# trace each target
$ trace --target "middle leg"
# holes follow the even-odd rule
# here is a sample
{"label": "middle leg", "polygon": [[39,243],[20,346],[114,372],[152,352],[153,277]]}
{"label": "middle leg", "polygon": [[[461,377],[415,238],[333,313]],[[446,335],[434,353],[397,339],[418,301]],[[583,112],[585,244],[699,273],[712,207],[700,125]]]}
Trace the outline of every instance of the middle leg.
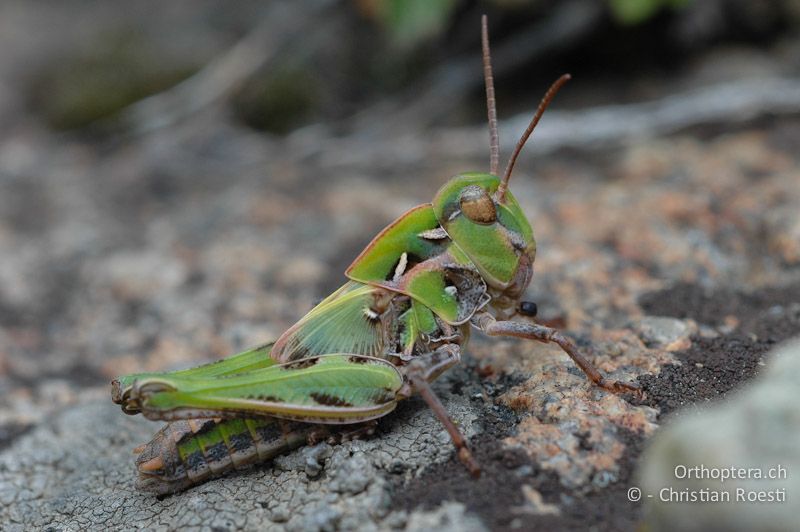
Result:
{"label": "middle leg", "polygon": [[460,346],[456,344],[446,344],[433,351],[417,357],[404,367],[403,371],[411,388],[404,393],[409,396],[414,392],[419,393],[446,429],[457,449],[457,455],[473,477],[478,477],[481,470],[469,449],[466,439],[462,434],[429,384],[444,371],[460,361]]}

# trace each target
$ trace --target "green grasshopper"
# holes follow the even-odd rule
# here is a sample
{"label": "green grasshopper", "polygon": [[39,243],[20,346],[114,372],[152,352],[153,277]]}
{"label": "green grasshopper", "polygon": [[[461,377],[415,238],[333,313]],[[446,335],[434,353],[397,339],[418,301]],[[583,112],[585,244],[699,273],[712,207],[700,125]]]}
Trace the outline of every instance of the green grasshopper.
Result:
{"label": "green grasshopper", "polygon": [[170,421],[150,442],[138,450],[138,488],[160,494],[168,494],[322,438],[341,440],[371,432],[375,420],[391,412],[399,401],[419,393],[450,434],[459,458],[475,477],[481,472],[464,438],[432,390],[430,383],[459,361],[472,327],[492,336],[509,336],[558,344],[598,387],[614,392],[639,392],[637,386],[606,379],[560,331],[531,321],[514,321],[514,316],[535,317],[536,305],[521,299],[532,277],[536,247],[531,225],[507,186],[518,155],[555,94],[570,77],[564,74],[548,90],[510,158],[502,178],[498,177],[499,143],[486,18],[482,22],[483,60],[490,134],[490,173],[469,172],[451,178],[438,192],[432,202],[412,208],[379,233],[345,272],[349,280],[270,344],[189,370],[123,376],[112,382],[112,399],[128,414],[141,413],[149,419]]}

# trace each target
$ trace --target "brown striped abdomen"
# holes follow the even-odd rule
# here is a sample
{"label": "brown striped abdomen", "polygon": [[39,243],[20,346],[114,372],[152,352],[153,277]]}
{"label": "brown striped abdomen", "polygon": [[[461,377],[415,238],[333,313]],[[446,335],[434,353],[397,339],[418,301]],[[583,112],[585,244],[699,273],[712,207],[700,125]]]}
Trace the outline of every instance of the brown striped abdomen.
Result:
{"label": "brown striped abdomen", "polygon": [[312,432],[318,435],[327,428],[321,426],[270,418],[239,418],[226,420],[187,420],[171,422],[162,428],[149,443],[144,446],[136,461],[139,476],[136,483],[138,489],[161,495],[171,494],[234,470],[244,469],[256,463],[260,463],[305,444]]}

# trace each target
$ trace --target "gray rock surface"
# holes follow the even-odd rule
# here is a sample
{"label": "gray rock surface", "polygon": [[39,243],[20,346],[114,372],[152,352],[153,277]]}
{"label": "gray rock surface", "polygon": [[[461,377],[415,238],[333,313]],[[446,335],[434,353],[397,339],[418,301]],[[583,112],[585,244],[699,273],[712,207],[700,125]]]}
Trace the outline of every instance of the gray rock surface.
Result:
{"label": "gray rock surface", "polygon": [[[800,340],[779,348],[765,371],[753,385],[726,400],[703,411],[675,419],[656,435],[642,463],[641,478],[647,523],[653,532],[674,530],[697,531],[717,530],[736,531],[764,530],[777,531],[798,530],[797,498],[800,493],[800,352]],[[722,474],[735,477],[722,480]]]}
{"label": "gray rock surface", "polygon": [[[73,408],[58,413],[4,450],[0,457],[0,520],[4,530],[19,531],[34,529],[78,530],[171,529],[216,529],[324,531],[329,530],[375,530],[392,526],[423,530],[427,523],[448,523],[461,530],[459,523],[469,522],[468,529],[481,530],[479,519],[465,516],[463,508],[449,507],[419,516],[393,511],[387,470],[398,460],[404,462],[406,475],[414,475],[421,467],[448,458],[453,452],[447,435],[427,408],[412,402],[392,419],[393,427],[368,440],[304,448],[268,464],[218,479],[162,500],[135,490],[132,448],[153,433],[156,425],[139,417],[123,416],[99,390]],[[466,400],[451,397],[446,406],[470,437],[476,434],[473,422],[477,415]]]}
{"label": "gray rock surface", "polygon": [[[765,321],[762,342],[797,333],[797,298],[783,297],[774,320],[752,308],[766,288],[800,280],[800,159],[797,116],[657,138],[640,135],[602,150],[557,150],[543,158],[534,151],[556,149],[539,128],[516,167],[511,189],[535,228],[538,250],[534,280],[525,297],[538,303],[542,318],[563,329],[604,373],[621,380],[649,379],[645,406],[597,390],[560,350],[531,342],[473,338],[461,366],[444,375],[436,388],[469,435],[484,430],[473,442],[485,469],[483,477],[473,482],[454,459],[448,438],[419,401],[405,402],[372,440],[302,449],[247,472],[223,478],[161,501],[134,491],[133,447],[149,439],[158,425],[124,416],[110,405],[104,383],[120,374],[190,366],[272,340],[344,281],[343,271],[377,232],[410,207],[429,201],[449,175],[486,168],[488,148],[483,124],[456,131],[447,126],[378,138],[360,129],[342,138],[337,127],[305,128],[285,138],[257,134],[222,103],[172,126],[124,140],[53,132],[27,102],[33,75],[60,67],[90,47],[109,48],[121,24],[144,29],[165,51],[201,64],[232,46],[232,39],[273,3],[247,2],[254,11],[236,11],[220,0],[159,2],[7,0],[0,5],[0,362],[0,529],[292,529],[426,529],[583,528],[589,518],[613,530],[636,529],[641,512],[623,496],[641,442],[657,431],[660,410],[725,393],[756,370],[747,363],[731,372],[725,346],[741,324]],[[599,123],[630,132],[630,115],[670,107],[675,99],[623,108],[576,109],[558,119],[559,111],[600,101],[594,81],[574,81],[541,124],[562,123],[561,147],[586,145]],[[716,298],[701,311],[687,294],[663,308],[643,310],[638,298],[680,282],[711,289],[730,287],[760,292],[735,306]],[[343,75],[336,60],[311,39],[300,54]],[[760,344],[752,336],[736,338],[739,362],[758,359]],[[501,102],[501,108],[533,106],[536,88],[529,94]],[[640,85],[670,95],[675,87],[651,81]],[[519,131],[501,135],[506,155]],[[692,364],[679,365],[685,348],[693,349]],[[479,82],[479,55],[474,54],[474,79]],[[625,94],[613,80],[613,97]],[[679,76],[680,92],[691,84]],[[696,322],[703,338],[691,336]]]}

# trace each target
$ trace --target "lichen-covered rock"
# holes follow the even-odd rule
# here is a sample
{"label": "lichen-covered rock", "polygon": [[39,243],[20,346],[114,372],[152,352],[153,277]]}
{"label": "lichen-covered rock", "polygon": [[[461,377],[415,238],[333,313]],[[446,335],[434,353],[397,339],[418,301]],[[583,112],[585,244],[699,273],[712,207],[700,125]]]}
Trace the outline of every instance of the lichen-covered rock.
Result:
{"label": "lichen-covered rock", "polygon": [[[437,419],[422,404],[413,402],[391,417],[392,428],[369,439],[302,449],[276,461],[276,465],[262,465],[212,481],[161,500],[135,490],[132,448],[152,433],[156,425],[141,418],[121,415],[117,408],[92,393],[94,399],[60,412],[0,453],[0,519],[4,530],[21,531],[35,528],[124,530],[134,528],[155,529],[198,528],[216,529],[325,531],[382,529],[382,521],[393,510],[388,479],[393,462],[401,461],[409,475],[426,465],[449,458],[453,450]],[[462,506],[460,514],[449,507],[432,516],[394,515],[391,522],[417,530],[428,521],[460,523],[465,519],[475,531],[481,527],[476,517],[464,518]],[[467,402],[454,396],[445,402],[455,420],[465,427],[467,436],[475,435],[474,421],[478,413]]]}
{"label": "lichen-covered rock", "polygon": [[439,509],[432,511],[415,513],[409,520],[405,530],[408,532],[427,532],[433,530],[444,532],[484,532],[488,531],[487,527],[474,517],[467,514],[464,505],[459,503],[445,503]]}
{"label": "lichen-covered rock", "polygon": [[[657,411],[650,407],[633,405],[623,397],[601,391],[565,359],[566,355],[558,349],[547,346],[528,345],[530,355],[518,361],[521,374],[531,375],[525,381],[499,397],[500,402],[529,415],[521,421],[515,434],[505,439],[506,445],[523,449],[542,469],[556,473],[562,485],[571,488],[585,488],[589,485],[603,486],[617,479],[618,463],[626,448],[619,433],[624,430],[640,435],[648,435],[655,431]],[[605,351],[614,365],[600,365],[605,370],[614,367],[629,369],[641,364],[665,363],[673,358],[663,350],[648,349],[634,336],[598,332],[596,347]],[[614,337],[614,349],[605,349],[603,338]],[[624,380],[631,378],[619,376]]]}
{"label": "lichen-covered rock", "polygon": [[641,336],[647,345],[662,348],[669,351],[685,350],[691,346],[690,336],[698,330],[694,323],[688,323],[684,320],[667,317],[650,316],[646,316],[638,323],[638,329]]}
{"label": "lichen-covered rock", "polygon": [[774,356],[765,372],[747,389],[703,411],[675,419],[655,436],[641,466],[641,477],[647,523],[653,532],[676,530],[695,531],[717,530],[736,531],[765,530],[784,531],[797,530],[796,496],[800,491],[800,407],[800,340],[780,348]]}

